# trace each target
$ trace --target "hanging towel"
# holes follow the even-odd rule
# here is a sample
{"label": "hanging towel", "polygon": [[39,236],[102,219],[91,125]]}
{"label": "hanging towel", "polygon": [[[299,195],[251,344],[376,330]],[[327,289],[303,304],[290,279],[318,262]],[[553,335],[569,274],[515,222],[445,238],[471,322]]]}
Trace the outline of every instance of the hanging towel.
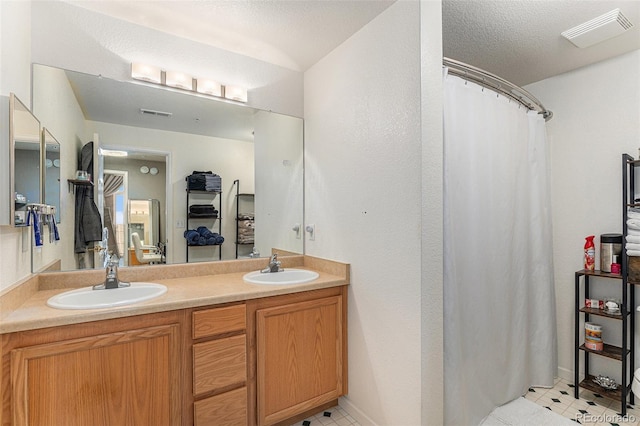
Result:
{"label": "hanging towel", "polygon": [[35,211],[31,210],[30,209],[29,213],[32,217],[33,221],[34,237],[35,245],[37,246],[41,246],[43,245],[41,224],[38,216],[39,216]]}
{"label": "hanging towel", "polygon": [[[75,253],[86,253],[89,243],[102,240],[102,219],[94,201],[93,192],[93,187],[87,186],[77,186],[75,194],[75,218],[74,249]],[[93,142],[89,142],[82,147],[78,160],[78,170],[82,170],[86,171],[90,174],[94,175],[93,164]]]}
{"label": "hanging towel", "polygon": [[60,239],[58,228],[56,222],[55,215],[53,215],[52,226],[53,224],[54,239],[55,241],[59,241]]}

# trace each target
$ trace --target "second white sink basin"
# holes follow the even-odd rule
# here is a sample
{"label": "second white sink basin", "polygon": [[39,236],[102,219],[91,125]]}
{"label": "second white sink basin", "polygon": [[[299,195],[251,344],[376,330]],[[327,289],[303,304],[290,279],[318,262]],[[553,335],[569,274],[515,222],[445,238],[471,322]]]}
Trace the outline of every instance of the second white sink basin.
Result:
{"label": "second white sink basin", "polygon": [[257,284],[284,285],[306,283],[315,280],[319,275],[317,272],[299,269],[291,269],[287,268],[280,272],[268,273],[262,273],[258,271],[251,272],[243,276],[243,280],[248,283]]}
{"label": "second white sink basin", "polygon": [[131,286],[114,289],[102,290],[95,290],[91,287],[82,288],[65,292],[52,297],[47,302],[48,306],[59,309],[95,309],[108,308],[127,305],[149,300],[160,296],[167,292],[167,287],[161,284],[144,282],[132,282]]}

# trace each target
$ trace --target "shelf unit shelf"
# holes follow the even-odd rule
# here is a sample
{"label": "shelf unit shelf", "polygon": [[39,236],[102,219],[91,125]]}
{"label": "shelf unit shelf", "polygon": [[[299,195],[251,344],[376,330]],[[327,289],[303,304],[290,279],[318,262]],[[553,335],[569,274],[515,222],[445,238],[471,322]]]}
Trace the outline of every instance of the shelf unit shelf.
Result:
{"label": "shelf unit shelf", "polygon": [[[621,274],[615,274],[599,271],[582,270],[575,272],[574,357],[574,398],[579,399],[579,388],[587,389],[620,402],[620,414],[624,417],[627,411],[627,401],[633,405],[634,396],[631,390],[631,383],[633,379],[635,351],[635,288],[640,282],[629,282],[629,259],[625,252],[621,256]],[[581,326],[581,316],[584,316],[584,323],[589,322],[591,315],[610,320],[616,320],[622,329],[620,346],[605,344],[602,351],[597,351],[586,348],[581,342],[585,330]],[[612,315],[598,309],[584,307],[580,295],[582,282],[584,286],[584,298],[589,299],[590,283],[590,278],[597,278],[603,282],[608,281],[620,285],[620,291],[622,298],[621,311],[620,315]],[[640,207],[640,203],[635,203],[635,168],[640,166],[640,160],[636,160],[627,154],[622,154],[622,239],[623,244],[628,233],[627,222],[627,208],[632,207]],[[590,355],[598,356],[611,359],[620,363],[621,375],[621,382],[617,390],[608,390],[593,382],[594,376],[590,371]],[[584,353],[584,380],[579,381],[580,369],[580,353]]]}
{"label": "shelf unit shelf", "polygon": [[583,344],[578,348],[581,350],[587,352],[604,357],[614,359],[622,362],[626,352],[627,356],[631,351],[627,348],[624,353],[622,349],[623,348],[605,343],[602,351],[598,351],[587,348]]}
{"label": "shelf unit shelf", "polygon": [[240,183],[238,179],[233,182],[236,187],[236,192],[235,196],[236,200],[236,233],[235,244],[236,252],[235,254],[236,260],[239,256],[239,246],[255,246],[255,240],[251,242],[239,242],[240,230],[240,226],[239,221],[248,219],[240,219],[240,203],[242,199],[254,201],[255,193],[244,193],[240,192]]}
{"label": "shelf unit shelf", "polygon": [[[220,216],[222,209],[222,191],[189,190],[187,185],[186,209],[187,229],[192,229],[190,225],[192,221],[200,224],[207,223],[212,224],[211,229],[221,235],[222,223],[222,217]],[[207,199],[214,207],[217,200],[218,215],[195,215],[190,213],[190,207],[193,203],[193,196],[198,200]],[[222,260],[222,244],[198,245],[191,245],[185,242],[186,248],[186,262],[189,263],[189,253],[191,248],[198,248],[198,251],[204,251],[201,249],[213,249],[217,248],[218,252],[218,260]],[[197,229],[197,226],[192,227]]]}
{"label": "shelf unit shelf", "polygon": [[94,185],[93,181],[87,180],[71,179],[67,179],[68,187],[68,192],[70,193],[74,193],[75,195],[75,188],[78,187],[93,187]]}
{"label": "shelf unit shelf", "polygon": [[[606,312],[603,310],[596,308],[592,308],[582,307],[584,308],[580,308],[580,312],[592,315],[600,316],[617,320],[622,320],[623,318],[622,314],[610,314]],[[629,312],[627,312],[627,315],[629,315]]]}
{"label": "shelf unit shelf", "polygon": [[[575,342],[574,377],[574,397],[579,399],[579,388],[585,388],[620,401],[622,416],[626,414],[627,399],[630,395],[629,390],[633,375],[634,355],[634,337],[632,333],[634,318],[634,310],[629,302],[634,300],[634,286],[627,284],[624,274],[620,275],[597,271],[590,271],[582,270],[575,272],[575,317],[574,338]],[[579,298],[582,285],[584,289],[584,298],[588,300],[590,291],[590,278],[602,278],[619,285],[622,297],[621,313],[617,315],[610,314],[601,309],[583,307],[584,299]],[[622,340],[620,346],[603,343],[603,350],[598,351],[587,348],[581,341],[584,334],[584,327],[581,327],[581,314],[585,323],[590,321],[590,317],[594,316],[617,322],[622,330]],[[596,377],[590,372],[590,356],[596,356],[606,358],[620,363],[622,382],[617,391],[610,391],[591,381]],[[584,353],[584,381],[579,381],[580,371],[579,365],[580,353]]]}
{"label": "shelf unit shelf", "polygon": [[[622,397],[622,390],[620,387],[616,390],[612,390],[606,389],[592,381],[597,377],[589,374],[586,378],[579,383],[580,388],[586,389],[605,397],[617,400],[620,400]],[[628,394],[630,390],[630,386],[628,386],[626,392]]]}

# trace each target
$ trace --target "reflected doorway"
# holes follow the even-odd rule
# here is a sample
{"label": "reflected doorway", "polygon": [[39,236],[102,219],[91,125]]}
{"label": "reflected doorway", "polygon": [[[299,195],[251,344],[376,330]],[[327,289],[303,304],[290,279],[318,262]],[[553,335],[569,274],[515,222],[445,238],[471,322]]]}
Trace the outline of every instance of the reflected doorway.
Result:
{"label": "reflected doorway", "polygon": [[128,252],[128,241],[126,233],[128,226],[128,171],[106,169],[104,172],[104,221],[109,233],[108,243],[109,251],[118,256],[120,266],[127,266],[129,263],[127,254]]}

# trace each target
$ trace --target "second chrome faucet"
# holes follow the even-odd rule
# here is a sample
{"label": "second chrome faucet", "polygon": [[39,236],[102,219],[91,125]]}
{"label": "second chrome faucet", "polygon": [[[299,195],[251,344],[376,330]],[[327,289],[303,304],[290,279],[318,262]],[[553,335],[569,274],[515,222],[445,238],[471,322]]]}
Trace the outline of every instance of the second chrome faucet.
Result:
{"label": "second chrome faucet", "polygon": [[261,270],[261,273],[272,273],[279,272],[284,270],[281,266],[281,262],[277,260],[277,253],[274,253],[271,257],[269,263],[267,267]]}

